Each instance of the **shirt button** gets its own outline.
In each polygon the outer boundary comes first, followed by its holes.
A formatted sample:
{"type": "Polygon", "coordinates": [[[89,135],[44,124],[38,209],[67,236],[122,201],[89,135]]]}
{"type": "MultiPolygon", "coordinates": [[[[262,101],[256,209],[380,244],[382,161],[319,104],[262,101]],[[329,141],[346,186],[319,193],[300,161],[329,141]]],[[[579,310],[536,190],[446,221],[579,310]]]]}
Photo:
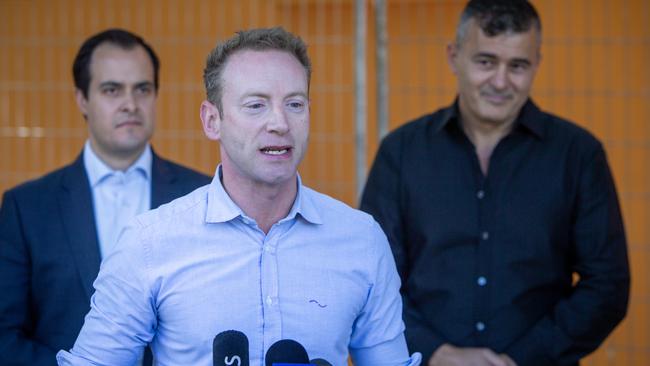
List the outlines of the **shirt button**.
{"type": "Polygon", "coordinates": [[[482,240],[488,240],[489,236],[489,233],[486,231],[485,231],[481,233],[481,236],[482,240]]]}
{"type": "Polygon", "coordinates": [[[484,331],[486,326],[485,325],[484,323],[479,321],[475,324],[476,330],[480,332],[484,331]]]}
{"type": "Polygon", "coordinates": [[[479,190],[477,193],[477,198],[480,199],[484,198],[485,194],[483,190],[479,190]]]}
{"type": "Polygon", "coordinates": [[[269,307],[270,306],[273,304],[273,301],[271,297],[269,296],[267,296],[266,299],[266,303],[269,307]]]}
{"type": "Polygon", "coordinates": [[[477,284],[482,287],[483,286],[485,286],[487,282],[487,279],[485,277],[481,276],[477,278],[477,284]]]}

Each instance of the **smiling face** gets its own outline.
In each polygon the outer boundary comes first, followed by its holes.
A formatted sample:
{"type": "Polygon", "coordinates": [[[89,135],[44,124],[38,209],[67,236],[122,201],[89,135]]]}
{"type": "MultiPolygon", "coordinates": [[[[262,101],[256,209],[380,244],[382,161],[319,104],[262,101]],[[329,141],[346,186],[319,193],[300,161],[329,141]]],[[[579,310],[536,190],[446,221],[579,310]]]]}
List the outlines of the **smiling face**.
{"type": "Polygon", "coordinates": [[[305,69],[296,58],[287,52],[272,50],[255,51],[251,50],[243,50],[235,53],[229,57],[222,74],[223,85],[222,110],[220,115],[215,106],[206,101],[201,105],[201,116],[206,136],[220,142],[222,165],[224,179],[240,185],[252,186],[283,187],[295,183],[297,168],[305,154],[308,140],[310,116],[308,94],[308,83],[305,69]]]}
{"type": "Polygon", "coordinates": [[[93,150],[105,163],[114,168],[124,168],[137,159],[152,136],[154,127],[156,94],[154,84],[154,69],[150,58],[142,46],[125,49],[110,43],[103,43],[94,50],[90,64],[90,81],[87,98],[80,89],[76,91],[77,104],[86,118],[88,126],[90,143],[93,150]]]}
{"type": "Polygon", "coordinates": [[[472,19],[465,36],[460,45],[454,43],[448,47],[448,56],[449,62],[458,80],[459,105],[462,118],[477,123],[486,123],[499,125],[508,124],[514,121],[529,95],[539,62],[540,33],[534,26],[525,32],[517,33],[508,32],[489,38],[472,19]]]}

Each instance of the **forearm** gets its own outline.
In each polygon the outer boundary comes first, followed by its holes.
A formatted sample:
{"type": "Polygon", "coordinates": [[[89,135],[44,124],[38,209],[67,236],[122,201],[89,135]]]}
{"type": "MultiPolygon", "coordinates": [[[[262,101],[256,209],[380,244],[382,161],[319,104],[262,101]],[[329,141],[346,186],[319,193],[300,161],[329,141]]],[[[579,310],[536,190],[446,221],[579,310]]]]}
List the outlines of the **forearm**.
{"type": "Polygon", "coordinates": [[[520,364],[537,365],[558,363],[565,364],[574,363],[597,348],[626,314],[629,294],[629,266],[627,257],[626,240],[615,188],[602,148],[598,145],[593,152],[585,155],[579,181],[576,203],[574,207],[574,221],[571,233],[575,258],[570,269],[579,275],[579,279],[569,296],[561,300],[541,319],[528,331],[505,350],[520,364]]]}
{"type": "Polygon", "coordinates": [[[581,278],[575,287],[570,297],[563,299],[556,304],[552,311],[547,314],[522,336],[507,348],[506,352],[520,365],[536,365],[575,364],[582,358],[597,349],[604,340],[625,316],[627,307],[629,292],[629,277],[625,265],[621,263],[621,268],[595,277],[581,278]]]}
{"type": "Polygon", "coordinates": [[[91,308],[85,319],[83,326],[70,353],[60,352],[57,356],[62,364],[83,365],[132,365],[137,361],[143,350],[151,341],[155,333],[157,315],[154,308],[150,289],[145,274],[147,264],[143,262],[142,248],[133,230],[127,230],[111,254],[104,260],[98,276],[94,283],[95,291],[91,299],[91,308]]]}

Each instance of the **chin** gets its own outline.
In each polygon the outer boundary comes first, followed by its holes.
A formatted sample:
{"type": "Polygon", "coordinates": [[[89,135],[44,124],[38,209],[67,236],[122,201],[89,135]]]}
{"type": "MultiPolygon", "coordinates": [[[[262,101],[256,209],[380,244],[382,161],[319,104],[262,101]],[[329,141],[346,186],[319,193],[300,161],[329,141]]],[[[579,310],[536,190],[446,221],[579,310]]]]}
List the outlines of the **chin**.
{"type": "Polygon", "coordinates": [[[123,153],[132,154],[141,151],[146,145],[146,141],[143,143],[140,142],[136,143],[127,143],[121,144],[118,148],[118,150],[122,151],[123,153]]]}
{"type": "Polygon", "coordinates": [[[292,174],[288,173],[284,174],[280,174],[268,175],[261,180],[266,184],[270,186],[278,186],[286,184],[294,179],[295,179],[295,172],[292,174]]]}
{"type": "Polygon", "coordinates": [[[485,121],[497,124],[503,123],[504,122],[510,120],[512,115],[510,107],[506,110],[501,109],[497,110],[493,108],[487,109],[488,110],[483,110],[479,115],[482,120],[485,121]]]}

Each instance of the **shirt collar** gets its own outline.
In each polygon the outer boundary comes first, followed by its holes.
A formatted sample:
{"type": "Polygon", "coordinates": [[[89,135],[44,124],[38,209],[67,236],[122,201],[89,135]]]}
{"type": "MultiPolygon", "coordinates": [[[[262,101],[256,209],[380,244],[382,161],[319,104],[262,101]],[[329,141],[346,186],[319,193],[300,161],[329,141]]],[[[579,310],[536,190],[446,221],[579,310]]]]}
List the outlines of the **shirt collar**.
{"type": "MultiPolygon", "coordinates": [[[[544,138],[546,134],[544,115],[534,102],[529,98],[522,108],[515,122],[515,129],[522,129],[529,132],[534,136],[540,139],[544,138]]],[[[436,128],[436,131],[440,131],[447,126],[452,124],[457,125],[460,129],[459,121],[460,111],[459,113],[458,98],[456,98],[452,106],[443,110],[443,118],[441,118],[440,123],[436,128]]]]}
{"type": "Polygon", "coordinates": [[[297,186],[298,184],[297,196],[291,209],[286,219],[291,219],[296,217],[299,215],[308,222],[315,224],[322,224],[322,219],[318,211],[318,208],[313,199],[313,195],[308,194],[309,189],[302,185],[302,181],[299,173],[297,176],[297,186]]]}
{"type": "MultiPolygon", "coordinates": [[[[99,183],[106,177],[115,173],[117,171],[110,167],[96,155],[91,146],[89,141],[87,140],[84,146],[83,154],[84,166],[88,175],[89,181],[92,188],[99,183]]],[[[153,158],[150,146],[148,143],[139,158],[124,172],[127,173],[134,171],[140,172],[148,181],[151,177],[152,161],[153,158]]]]}
{"type": "MultiPolygon", "coordinates": [[[[206,222],[213,223],[226,222],[240,216],[246,220],[252,220],[237,205],[226,192],[221,180],[222,174],[222,167],[219,165],[208,191],[208,198],[206,218],[206,222]]],[[[322,220],[316,206],[311,198],[308,194],[308,188],[303,186],[300,175],[297,175],[297,194],[293,204],[287,216],[278,222],[293,220],[299,216],[308,222],[314,224],[321,224],[322,220]]]]}

